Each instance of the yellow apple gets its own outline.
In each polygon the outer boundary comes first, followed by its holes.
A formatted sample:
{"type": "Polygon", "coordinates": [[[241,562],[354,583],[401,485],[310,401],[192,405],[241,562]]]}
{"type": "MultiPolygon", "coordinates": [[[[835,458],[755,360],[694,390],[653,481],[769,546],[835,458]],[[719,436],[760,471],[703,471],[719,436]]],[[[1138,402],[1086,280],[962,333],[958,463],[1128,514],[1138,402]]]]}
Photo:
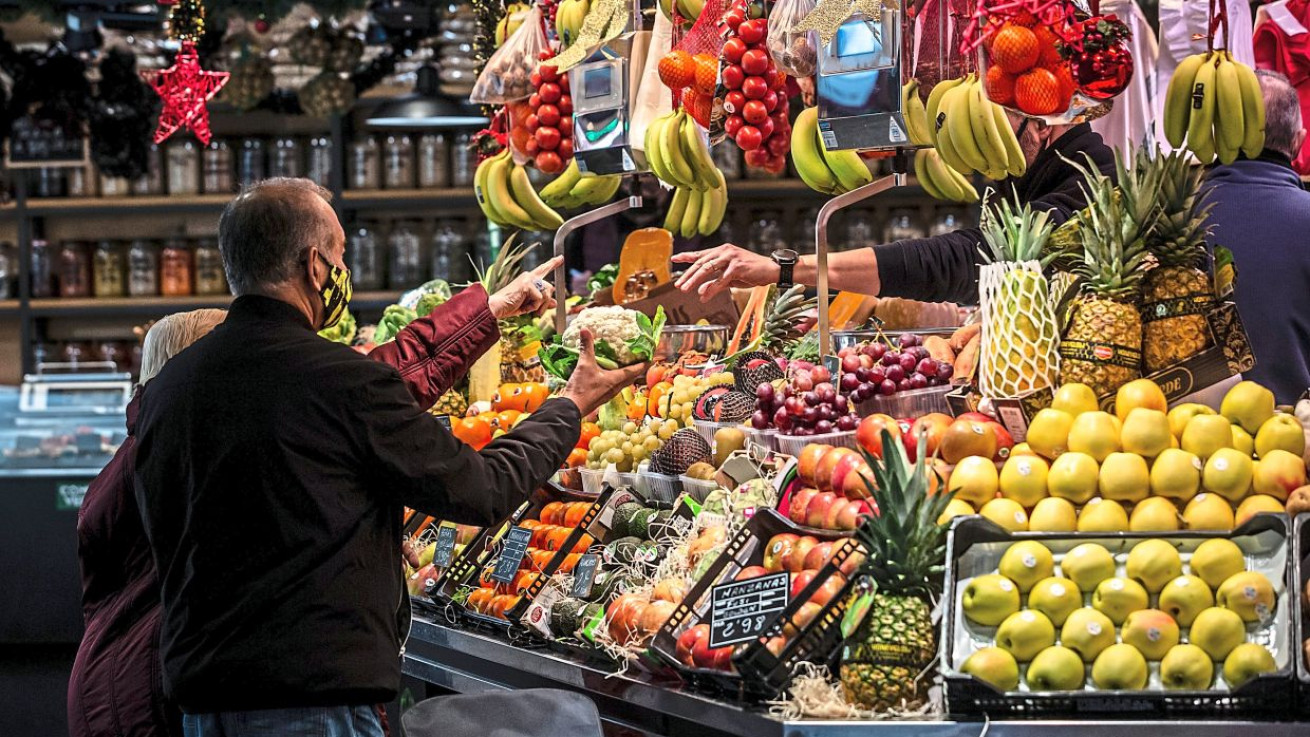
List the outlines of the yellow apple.
{"type": "Polygon", "coordinates": [[[1077,531],[1082,532],[1118,532],[1127,530],[1129,526],[1128,516],[1122,505],[1118,502],[1097,497],[1088,502],[1083,508],[1079,516],[1077,531]]]}
{"type": "Polygon", "coordinates": [[[1063,575],[1073,581],[1082,592],[1092,591],[1101,581],[1114,577],[1116,570],[1116,564],[1114,558],[1105,547],[1095,543],[1084,543],[1078,545],[1069,551],[1062,560],[1060,566],[1063,575]]]}
{"type": "Polygon", "coordinates": [[[1019,610],[1020,594],[1018,587],[1007,578],[998,574],[988,574],[976,577],[967,583],[962,593],[961,606],[966,617],[971,621],[984,626],[997,626],[1008,616],[1019,610]]]}
{"type": "Polygon", "coordinates": [[[1255,464],[1253,476],[1253,489],[1255,493],[1269,495],[1285,502],[1292,491],[1307,484],[1306,466],[1301,457],[1281,449],[1272,449],[1255,464]]]}
{"type": "Polygon", "coordinates": [[[1167,653],[1161,662],[1160,673],[1162,683],[1167,690],[1208,690],[1213,680],[1214,672],[1214,663],[1210,656],[1200,647],[1190,644],[1182,644],[1174,647],[1167,653]]]}
{"type": "Polygon", "coordinates": [[[1044,579],[1035,584],[1030,591],[1028,602],[1029,607],[1046,615],[1055,626],[1062,626],[1070,614],[1081,607],[1083,603],[1082,593],[1076,584],[1070,579],[1052,576],[1044,579]]]}
{"type": "Polygon", "coordinates": [[[1048,490],[1051,496],[1065,499],[1075,504],[1085,504],[1096,495],[1098,488],[1099,466],[1095,460],[1086,454],[1066,452],[1053,461],[1047,476],[1048,490]]]}
{"type": "Polygon", "coordinates": [[[1268,621],[1273,615],[1276,598],[1274,589],[1268,578],[1261,573],[1254,571],[1244,571],[1230,576],[1217,590],[1215,596],[1217,605],[1235,612],[1247,623],[1268,621]]]}
{"type": "Polygon", "coordinates": [[[1085,683],[1085,671],[1082,658],[1070,648],[1059,646],[1052,646],[1037,654],[1029,665],[1025,675],[1029,690],[1040,692],[1083,690],[1085,683]]]}
{"type": "Polygon", "coordinates": [[[1227,531],[1232,530],[1235,524],[1235,518],[1234,511],[1228,501],[1216,494],[1208,493],[1202,493],[1193,498],[1187,505],[1183,513],[1184,524],[1188,530],[1210,530],[1227,531]]]}
{"type": "Polygon", "coordinates": [[[1139,690],[1145,687],[1149,676],[1148,666],[1145,657],[1133,646],[1126,644],[1116,644],[1108,647],[1099,655],[1093,665],[1092,672],[1093,681],[1097,688],[1104,690],[1139,690]]]}
{"type": "Polygon", "coordinates": [[[1032,450],[1049,459],[1055,459],[1068,450],[1068,437],[1075,416],[1056,409],[1047,408],[1039,411],[1029,425],[1025,440],[1032,450]]]}
{"type": "Polygon", "coordinates": [[[1028,530],[1028,517],[1024,508],[1012,499],[997,498],[988,502],[979,510],[980,514],[1010,532],[1019,532],[1028,530]]]}
{"type": "Polygon", "coordinates": [[[1134,408],[1145,408],[1165,412],[1168,408],[1167,400],[1162,390],[1155,382],[1143,378],[1126,383],[1119,388],[1116,395],[1115,410],[1118,417],[1121,421],[1129,415],[1134,408]]]}
{"type": "Polygon", "coordinates": [[[954,498],[967,502],[977,509],[995,498],[999,483],[998,473],[992,459],[975,456],[969,456],[960,461],[951,472],[947,488],[956,494],[954,498]]]}
{"type": "Polygon", "coordinates": [[[1164,497],[1150,497],[1134,505],[1130,516],[1129,529],[1133,531],[1178,531],[1181,527],[1180,519],[1177,508],[1172,500],[1164,497]]]}
{"type": "Polygon", "coordinates": [[[1184,450],[1170,448],[1165,450],[1157,457],[1152,465],[1150,479],[1152,494],[1182,501],[1190,500],[1199,490],[1203,465],[1197,456],[1184,450]]]}
{"type": "Polygon", "coordinates": [[[1249,457],[1255,455],[1255,442],[1253,437],[1238,425],[1232,425],[1232,447],[1249,457]]]}
{"type": "Polygon", "coordinates": [[[1147,609],[1131,613],[1125,621],[1121,633],[1123,643],[1133,646],[1149,661],[1160,661],[1180,640],[1180,631],[1177,622],[1165,612],[1157,609],[1147,609]]]}
{"type": "Polygon", "coordinates": [[[1209,588],[1216,589],[1230,577],[1245,570],[1245,554],[1239,546],[1230,540],[1222,538],[1214,538],[1202,542],[1193,553],[1188,565],[1192,574],[1202,579],[1209,588]]]}
{"type": "Polygon", "coordinates": [[[1232,443],[1231,425],[1225,417],[1214,415],[1197,415],[1189,421],[1180,440],[1182,449],[1195,455],[1203,461],[1208,458],[1221,448],[1231,447],[1232,443]]]}
{"type": "Polygon", "coordinates": [[[1171,434],[1177,439],[1181,438],[1187,424],[1195,415],[1212,415],[1216,414],[1214,410],[1208,406],[1196,403],[1183,403],[1168,411],[1167,415],[1170,425],[1171,434]]]}
{"type": "Polygon", "coordinates": [[[1083,661],[1090,663],[1106,648],[1115,643],[1116,639],[1114,624],[1110,618],[1095,609],[1083,607],[1069,614],[1061,630],[1060,640],[1062,645],[1076,652],[1083,661]]]}
{"type": "Polygon", "coordinates": [[[1171,432],[1168,418],[1165,412],[1152,409],[1136,408],[1124,419],[1121,435],[1121,442],[1124,452],[1131,453],[1147,457],[1154,457],[1171,446],[1171,432]]]}
{"type": "Polygon", "coordinates": [[[1150,472],[1146,460],[1142,456],[1125,452],[1115,452],[1108,455],[1101,463],[1098,484],[1101,496],[1106,499],[1132,503],[1146,499],[1150,491],[1150,472]]]}
{"type": "Polygon", "coordinates": [[[1122,624],[1130,613],[1147,608],[1149,601],[1148,592],[1137,582],[1126,578],[1116,577],[1101,582],[1093,592],[1092,606],[1104,614],[1116,625],[1122,624]]]}
{"type": "Polygon", "coordinates": [[[1211,607],[1200,612],[1192,623],[1189,632],[1189,642],[1199,646],[1216,661],[1223,661],[1235,647],[1245,641],[1246,633],[1245,623],[1238,614],[1230,610],[1218,607],[1211,607]]]}
{"type": "Polygon", "coordinates": [[[1239,504],[1235,514],[1235,527],[1239,528],[1257,514],[1264,513],[1275,513],[1282,514],[1286,512],[1284,504],[1274,497],[1262,494],[1256,494],[1248,497],[1239,504]]]}
{"type": "Polygon", "coordinates": [[[1112,453],[1121,450],[1120,437],[1122,430],[1119,420],[1115,416],[1105,412],[1098,411],[1083,413],[1074,418],[1067,440],[1068,451],[1086,453],[1098,462],[1102,462],[1112,453]]]}
{"type": "Polygon", "coordinates": [[[1024,610],[1008,616],[999,626],[996,635],[996,645],[1009,652],[1020,662],[1028,662],[1040,651],[1055,644],[1056,636],[1054,625],[1045,614],[1032,610],[1024,610]]]}
{"type": "Polygon", "coordinates": [[[1202,487],[1215,493],[1234,503],[1239,502],[1251,489],[1255,465],[1250,457],[1233,448],[1220,448],[1205,463],[1202,479],[1202,487]]]}
{"type": "Polygon", "coordinates": [[[1069,532],[1076,531],[1077,521],[1077,515],[1076,510],[1072,503],[1065,499],[1054,497],[1048,497],[1038,502],[1029,515],[1029,530],[1047,532],[1069,532]]]}
{"type": "Polygon", "coordinates": [[[1298,420],[1290,414],[1278,413],[1262,424],[1255,436],[1255,447],[1257,455],[1262,458],[1272,450],[1281,449],[1299,457],[1305,454],[1305,434],[1304,429],[1298,420]]]}
{"type": "Polygon", "coordinates": [[[1139,543],[1129,552],[1125,566],[1125,573],[1127,577],[1141,584],[1150,594],[1158,593],[1168,582],[1182,574],[1182,561],[1179,552],[1171,543],[1158,539],[1151,539],[1139,543]]]}
{"type": "Polygon", "coordinates": [[[1262,645],[1254,643],[1244,643],[1235,647],[1228,655],[1223,664],[1223,676],[1230,690],[1236,690],[1259,675],[1277,671],[1277,664],[1272,654],[1262,645]]]}
{"type": "Polygon", "coordinates": [[[937,524],[941,525],[949,523],[950,520],[957,516],[966,516],[976,514],[975,509],[967,502],[961,499],[956,498],[952,498],[938,519],[937,524]]]}
{"type": "Polygon", "coordinates": [[[999,489],[1002,496],[1014,500],[1026,508],[1032,508],[1042,499],[1047,497],[1047,481],[1049,466],[1045,460],[1037,456],[1011,456],[1006,462],[999,475],[999,489]]]}
{"type": "Polygon", "coordinates": [[[1215,605],[1210,587],[1198,576],[1184,575],[1176,578],[1166,584],[1159,594],[1159,608],[1168,614],[1182,627],[1189,627],[1200,612],[1215,605]]]}
{"type": "Polygon", "coordinates": [[[1018,665],[1014,657],[1004,649],[997,647],[986,647],[976,651],[969,656],[960,668],[961,672],[971,675],[991,685],[1001,691],[1013,691],[1018,687],[1019,679],[1018,665]]]}
{"type": "Polygon", "coordinates": [[[1072,416],[1076,416],[1085,412],[1093,412],[1099,410],[1099,404],[1098,399],[1093,390],[1085,384],[1074,382],[1062,384],[1056,391],[1050,408],[1065,412],[1072,416]]]}
{"type": "Polygon", "coordinates": [[[1239,424],[1248,432],[1255,436],[1261,426],[1275,413],[1275,399],[1272,391],[1252,381],[1243,381],[1229,390],[1221,404],[1220,413],[1235,424],[1239,424]]]}
{"type": "Polygon", "coordinates": [[[998,572],[1015,583],[1024,594],[1037,582],[1054,574],[1054,559],[1052,553],[1045,545],[1035,541],[1022,541],[1010,545],[1000,559],[998,566],[998,572]]]}

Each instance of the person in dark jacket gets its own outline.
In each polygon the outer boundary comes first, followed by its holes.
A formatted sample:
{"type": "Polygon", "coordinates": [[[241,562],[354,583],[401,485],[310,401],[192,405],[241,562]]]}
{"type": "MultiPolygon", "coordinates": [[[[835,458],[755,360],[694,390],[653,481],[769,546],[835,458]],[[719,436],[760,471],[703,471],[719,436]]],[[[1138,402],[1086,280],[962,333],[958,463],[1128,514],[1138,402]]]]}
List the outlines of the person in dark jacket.
{"type": "Polygon", "coordinates": [[[1209,218],[1212,231],[1209,242],[1233,251],[1237,272],[1235,300],[1257,361],[1255,367],[1243,376],[1272,389],[1279,404],[1294,404],[1310,385],[1310,308],[1306,287],[1310,282],[1310,252],[1305,243],[1310,229],[1310,197],[1292,166],[1306,138],[1297,92],[1281,74],[1264,70],[1257,72],[1266,108],[1265,147],[1258,159],[1240,158],[1232,164],[1214,166],[1205,177],[1206,201],[1214,206],[1209,218]]]}
{"type": "MultiPolygon", "coordinates": [[[[907,240],[843,252],[828,253],[829,283],[833,289],[929,302],[978,303],[979,246],[983,240],[979,228],[967,228],[939,236],[907,240]]],[[[1065,158],[1085,165],[1088,158],[1099,171],[1114,176],[1114,153],[1089,124],[1049,125],[1036,119],[1011,117],[1028,164],[1025,176],[999,182],[995,196],[1018,197],[1019,201],[1049,212],[1057,226],[1086,205],[1081,175],[1065,158]]],[[[789,255],[761,256],[729,244],[706,250],[675,254],[672,261],[692,265],[677,279],[677,286],[685,291],[698,291],[704,300],[729,287],[749,287],[791,282],[812,285],[816,284],[815,256],[803,255],[794,265],[790,281],[782,273],[782,263],[789,255]]]]}
{"type": "MultiPolygon", "coordinates": [[[[78,552],[83,581],[83,607],[86,626],[70,679],[67,706],[71,737],[162,737],[182,734],[180,712],[163,697],[158,645],[161,608],[158,579],[133,492],[133,445],[140,400],[139,393],[126,408],[127,438],[106,467],[89,486],[78,517],[78,552]]],[[[496,320],[534,310],[534,280],[557,265],[553,259],[490,297],[475,283],[427,315],[407,325],[391,342],[375,347],[368,357],[395,367],[419,406],[429,407],[464,376],[474,361],[499,340],[496,320]]],[[[142,389],[170,358],[207,333],[227,316],[224,310],[197,310],[168,316],[151,328],[146,340],[140,382],[142,389]]]]}
{"type": "Polygon", "coordinates": [[[219,245],[235,299],[224,324],[168,363],[142,396],[137,429],[135,491],[159,574],[163,607],[161,650],[165,694],[181,708],[187,737],[288,735],[311,727],[324,735],[379,735],[382,730],[373,706],[396,697],[408,618],[399,545],[403,506],[466,525],[487,525],[504,518],[559,467],[579,436],[581,419],[645,371],[642,365],[606,372],[596,365],[591,334],[583,332],[578,366],[562,392],[479,452],[462,443],[415,402],[395,369],[314,335],[337,321],[351,292],[344,257],[344,235],[323,189],[306,180],[274,179],[255,184],[231,201],[219,222],[219,245]]]}

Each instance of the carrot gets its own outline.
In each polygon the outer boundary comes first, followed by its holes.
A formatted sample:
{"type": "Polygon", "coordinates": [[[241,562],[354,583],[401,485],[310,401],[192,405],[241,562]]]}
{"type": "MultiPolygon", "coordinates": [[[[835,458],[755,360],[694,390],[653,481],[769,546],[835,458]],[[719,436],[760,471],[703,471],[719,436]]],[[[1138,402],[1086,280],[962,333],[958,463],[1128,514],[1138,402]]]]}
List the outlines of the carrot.
{"type": "Polygon", "coordinates": [[[751,336],[751,345],[757,345],[762,334],[766,316],[769,305],[769,297],[773,290],[771,286],[755,287],[755,290],[761,294],[756,306],[756,313],[751,336]]]}
{"type": "Polygon", "coordinates": [[[751,325],[757,312],[757,306],[761,299],[761,293],[757,287],[752,291],[733,334],[732,338],[726,349],[726,354],[730,356],[738,352],[742,340],[747,330],[751,325]]]}

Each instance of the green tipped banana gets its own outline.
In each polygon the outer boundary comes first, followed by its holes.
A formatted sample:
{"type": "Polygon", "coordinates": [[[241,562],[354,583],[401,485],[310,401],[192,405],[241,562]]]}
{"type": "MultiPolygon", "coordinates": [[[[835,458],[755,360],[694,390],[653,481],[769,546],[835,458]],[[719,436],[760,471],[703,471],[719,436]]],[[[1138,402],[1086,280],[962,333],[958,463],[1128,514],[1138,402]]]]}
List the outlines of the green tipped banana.
{"type": "Polygon", "coordinates": [[[1258,78],[1253,69],[1244,64],[1234,62],[1237,68],[1242,100],[1243,116],[1245,124],[1243,141],[1241,145],[1242,152],[1249,158],[1257,158],[1264,148],[1265,134],[1265,111],[1262,92],[1258,78]]]}
{"type": "Polygon", "coordinates": [[[645,134],[645,153],[650,170],[661,180],[673,185],[673,179],[667,167],[661,147],[663,134],[662,128],[670,118],[664,116],[650,121],[645,134]]]}
{"type": "Polygon", "coordinates": [[[1215,147],[1220,162],[1226,165],[1236,160],[1245,138],[1245,125],[1243,115],[1242,92],[1240,78],[1237,66],[1224,51],[1216,73],[1215,147]]]}
{"type": "Polygon", "coordinates": [[[511,190],[515,200],[528,215],[538,230],[554,231],[563,225],[564,220],[558,213],[546,205],[540,198],[530,182],[525,167],[515,165],[510,174],[510,182],[511,190]]]}
{"type": "Polygon", "coordinates": [[[568,202],[571,192],[581,179],[581,173],[577,167],[576,159],[572,158],[564,171],[541,190],[540,196],[544,203],[551,207],[562,207],[568,202]]]}
{"type": "Polygon", "coordinates": [[[956,173],[947,166],[939,156],[930,156],[925,158],[925,163],[931,180],[936,188],[940,191],[944,198],[953,201],[960,201],[965,195],[959,184],[956,173]]]}
{"type": "Polygon", "coordinates": [[[1192,105],[1192,96],[1196,74],[1206,59],[1207,54],[1197,54],[1186,58],[1177,67],[1171,79],[1167,90],[1164,111],[1164,127],[1166,139],[1174,149],[1182,147],[1188,131],[1192,105]]]}
{"type": "Polygon", "coordinates": [[[976,82],[969,87],[969,102],[973,128],[976,133],[982,152],[988,163],[988,176],[995,179],[1005,178],[1009,163],[1008,151],[999,129],[992,109],[996,104],[986,98],[981,84],[976,82]],[[998,171],[1000,176],[991,176],[998,171]]]}
{"type": "Polygon", "coordinates": [[[1008,173],[1013,177],[1021,177],[1025,174],[1027,163],[1017,138],[1003,107],[995,103],[992,107],[993,117],[1005,147],[1008,173]]]}
{"type": "Polygon", "coordinates": [[[676,178],[673,183],[679,186],[696,186],[697,182],[694,169],[691,163],[687,158],[687,153],[682,146],[680,133],[683,119],[687,116],[680,110],[671,121],[665,123],[661,130],[661,154],[667,157],[666,162],[669,168],[669,173],[676,178]]]}
{"type": "Polygon", "coordinates": [[[942,126],[937,133],[937,142],[936,149],[942,164],[958,171],[973,171],[970,167],[963,161],[957,152],[953,143],[948,126],[942,126]]]}
{"type": "Polygon", "coordinates": [[[495,160],[487,176],[487,186],[489,199],[498,212],[503,216],[506,224],[525,230],[535,229],[535,223],[526,210],[515,201],[509,180],[510,170],[514,165],[512,159],[507,156],[495,160]]]}
{"type": "Polygon", "coordinates": [[[977,142],[970,114],[969,102],[970,92],[973,84],[970,82],[947,93],[942,102],[943,109],[946,115],[944,124],[949,127],[950,139],[961,159],[971,170],[986,171],[989,165],[977,142]]]}
{"type": "Polygon", "coordinates": [[[686,188],[677,187],[674,192],[664,223],[664,228],[674,234],[681,233],[682,220],[687,208],[690,190],[686,188]]]}
{"type": "Polygon", "coordinates": [[[503,218],[490,202],[487,180],[493,161],[498,155],[482,160],[475,171],[474,191],[476,199],[481,210],[489,221],[498,225],[503,224],[503,218]]]}
{"type": "Polygon", "coordinates": [[[873,179],[871,172],[857,152],[852,150],[828,151],[824,149],[825,161],[835,176],[841,189],[848,192],[870,183],[873,179]]]}
{"type": "Polygon", "coordinates": [[[689,188],[683,188],[688,192],[687,205],[681,219],[679,232],[683,238],[690,238],[696,235],[698,231],[701,211],[704,206],[703,193],[689,188]]]}
{"type": "Polygon", "coordinates": [[[932,138],[928,128],[928,120],[925,107],[918,93],[920,84],[917,79],[913,79],[904,86],[902,94],[902,110],[911,143],[918,146],[932,146],[932,138]]]}
{"type": "MultiPolygon", "coordinates": [[[[714,186],[702,193],[702,208],[698,222],[698,233],[703,236],[708,236],[715,232],[721,224],[726,211],[727,199],[726,186],[714,186]]],[[[720,174],[719,181],[723,181],[720,174]]]]}
{"type": "Polygon", "coordinates": [[[963,83],[964,77],[950,80],[943,80],[936,85],[929,94],[925,109],[932,145],[936,146],[940,125],[940,108],[941,102],[946,93],[963,83]]]}
{"type": "Polygon", "coordinates": [[[582,205],[598,205],[605,204],[612,200],[622,183],[622,177],[618,175],[584,177],[572,191],[572,195],[578,199],[582,205]]]}
{"type": "Polygon", "coordinates": [[[1197,157],[1203,165],[1211,163],[1215,157],[1214,128],[1214,117],[1216,104],[1215,83],[1217,76],[1215,59],[1212,55],[1198,70],[1195,78],[1193,97],[1200,102],[1199,108],[1194,102],[1190,115],[1187,136],[1187,146],[1197,157]]]}
{"type": "Polygon", "coordinates": [[[680,135],[685,156],[692,169],[697,185],[702,189],[710,189],[718,179],[712,174],[718,170],[712,159],[706,142],[701,134],[700,127],[690,115],[684,115],[680,127],[680,135]]]}
{"type": "Polygon", "coordinates": [[[813,107],[804,110],[798,115],[792,130],[791,143],[791,151],[794,164],[799,176],[810,188],[825,194],[832,194],[838,186],[835,176],[826,163],[819,149],[820,145],[817,129],[817,108],[813,107]]]}

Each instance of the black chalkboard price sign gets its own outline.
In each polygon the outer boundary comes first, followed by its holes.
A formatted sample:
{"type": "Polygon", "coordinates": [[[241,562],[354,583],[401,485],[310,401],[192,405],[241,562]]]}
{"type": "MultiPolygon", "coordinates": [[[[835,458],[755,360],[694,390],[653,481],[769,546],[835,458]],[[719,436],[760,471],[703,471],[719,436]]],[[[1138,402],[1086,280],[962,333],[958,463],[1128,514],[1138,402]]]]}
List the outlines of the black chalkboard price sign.
{"type": "Polygon", "coordinates": [[[442,525],[438,529],[432,564],[439,568],[449,567],[452,561],[457,534],[456,527],[442,525]]]}
{"type": "Polygon", "coordinates": [[[78,129],[65,127],[53,121],[38,119],[28,115],[14,121],[5,152],[5,163],[8,168],[67,167],[81,166],[88,162],[88,149],[85,135],[78,129]]]}
{"type": "Polygon", "coordinates": [[[785,572],[715,585],[711,590],[710,647],[717,648],[753,640],[763,635],[767,626],[787,607],[791,577],[785,572]]]}
{"type": "Polygon", "coordinates": [[[491,576],[492,580],[502,583],[508,584],[512,582],[518,570],[523,557],[527,550],[532,533],[531,529],[516,526],[509,530],[502,544],[502,549],[499,558],[491,576]]]}
{"type": "Polygon", "coordinates": [[[574,582],[572,592],[574,598],[585,599],[591,595],[599,560],[599,556],[592,554],[584,554],[579,559],[574,570],[574,582]]]}

